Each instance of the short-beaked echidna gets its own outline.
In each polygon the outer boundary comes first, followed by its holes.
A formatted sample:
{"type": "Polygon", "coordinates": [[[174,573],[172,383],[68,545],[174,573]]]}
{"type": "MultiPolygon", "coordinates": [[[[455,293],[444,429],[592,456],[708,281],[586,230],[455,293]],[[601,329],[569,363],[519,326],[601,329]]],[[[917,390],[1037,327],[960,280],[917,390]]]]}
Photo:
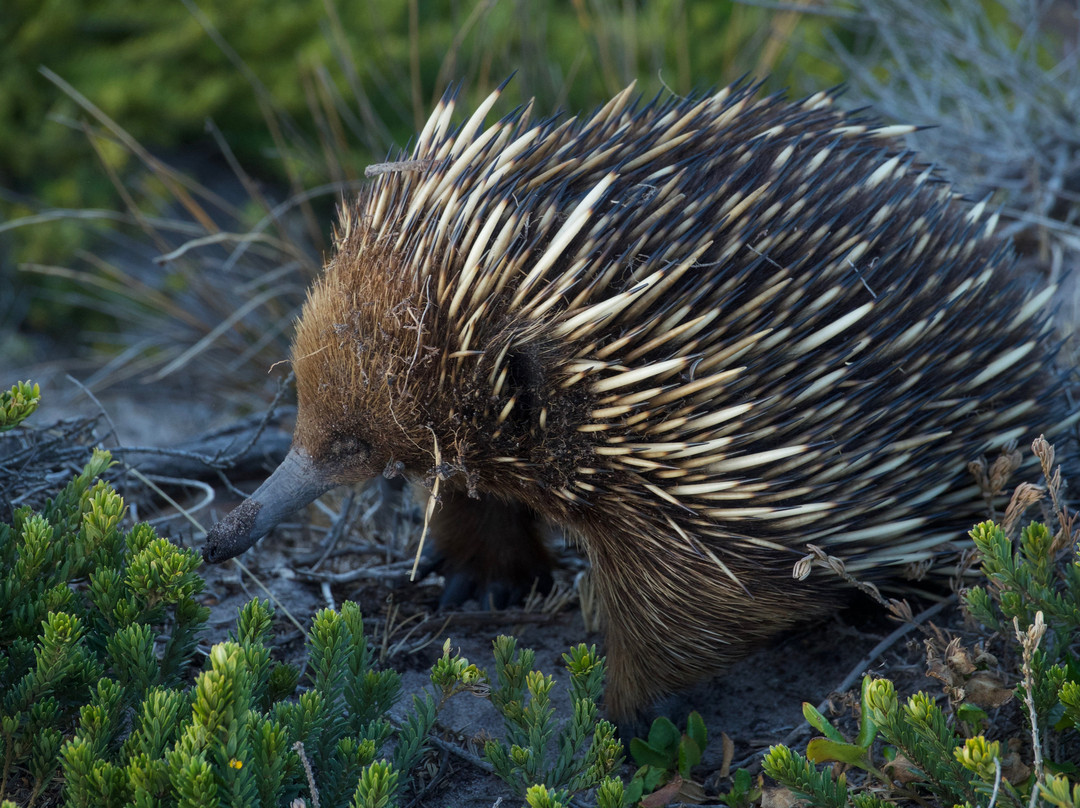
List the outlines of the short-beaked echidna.
{"type": "Polygon", "coordinates": [[[277,472],[208,535],[206,555],[212,561],[237,555],[284,517],[329,488],[398,469],[414,480],[439,480],[447,518],[435,537],[444,556],[481,580],[530,581],[547,561],[536,531],[503,523],[534,513],[580,539],[605,613],[610,674],[607,708],[618,719],[632,718],[653,700],[713,672],[753,642],[834,606],[838,579],[822,574],[794,582],[792,567],[810,541],[846,560],[848,570],[871,579],[935,555],[974,521],[981,499],[964,467],[977,453],[1057,428],[1065,416],[1045,366],[1053,340],[1048,311],[1054,288],[1030,289],[1015,275],[1010,246],[992,237],[995,222],[895,143],[908,127],[889,127],[838,110],[825,92],[795,103],[738,85],[706,97],[635,102],[629,88],[586,119],[532,121],[529,106],[485,127],[497,91],[459,128],[451,128],[454,97],[443,98],[410,152],[382,173],[341,216],[335,254],[308,296],[291,351],[300,402],[292,451],[277,472]]]}

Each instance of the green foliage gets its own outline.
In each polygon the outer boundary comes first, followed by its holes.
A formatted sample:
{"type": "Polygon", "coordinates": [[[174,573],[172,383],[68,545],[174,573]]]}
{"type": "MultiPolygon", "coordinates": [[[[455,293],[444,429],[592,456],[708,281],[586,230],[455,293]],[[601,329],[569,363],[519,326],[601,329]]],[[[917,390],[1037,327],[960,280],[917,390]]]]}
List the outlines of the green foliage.
{"type": "MultiPolygon", "coordinates": [[[[1080,663],[1075,650],[1075,640],[1080,634],[1080,544],[1063,532],[1056,537],[1045,524],[1034,522],[1022,529],[1016,546],[1000,526],[985,521],[973,529],[971,535],[981,556],[981,570],[987,580],[986,586],[973,587],[965,593],[964,602],[970,614],[983,624],[1007,635],[1015,635],[1022,648],[1024,663],[1022,670],[1023,683],[1019,689],[1031,725],[1038,731],[1080,731],[1080,663]]],[[[1057,502],[1060,477],[1047,474],[1048,484],[1057,502]]],[[[1071,522],[1060,512],[1059,523],[1067,526],[1071,522]]],[[[1052,461],[1053,449],[1043,449],[1044,455],[1052,461]]]]}
{"type": "MultiPolygon", "coordinates": [[[[417,698],[397,733],[385,715],[401,691],[396,672],[374,672],[357,605],[346,602],[339,613],[326,609],[317,614],[308,635],[310,688],[295,700],[266,702],[274,671],[265,644],[273,614],[268,605],[254,600],[241,609],[235,638],[212,647],[206,668],[189,690],[152,687],[130,711],[125,710],[125,688],[111,679],[102,679],[90,704],[82,708],[75,736],[64,743],[60,753],[68,803],[74,808],[108,805],[198,806],[217,803],[239,806],[277,806],[299,797],[310,786],[302,754],[318,762],[313,783],[323,806],[395,806],[403,778],[422,755],[439,706],[466,685],[443,678],[441,700],[417,698]],[[392,761],[375,759],[394,734],[397,740],[392,761]],[[125,714],[134,712],[131,734],[121,742],[125,714]]],[[[456,667],[466,674],[476,672],[446,653],[436,668],[456,667]]]]}
{"type": "Polygon", "coordinates": [[[757,782],[746,769],[739,768],[732,778],[732,786],[729,792],[719,794],[719,801],[731,808],[749,808],[758,803],[762,795],[760,777],[757,782]]]}
{"type": "Polygon", "coordinates": [[[639,765],[665,769],[671,773],[677,772],[685,778],[689,778],[691,768],[699,763],[707,740],[707,732],[703,721],[697,712],[691,712],[688,718],[686,734],[682,734],[670,720],[664,717],[657,718],[651,726],[647,741],[637,737],[631,741],[630,752],[639,765]]]}
{"type": "Polygon", "coordinates": [[[762,763],[765,772],[771,777],[784,785],[813,805],[825,808],[846,808],[848,801],[848,793],[845,774],[835,778],[827,771],[820,771],[806,758],[782,745],[777,745],[770,748],[762,763]]]}
{"type": "MultiPolygon", "coordinates": [[[[567,792],[555,789],[551,789],[541,784],[536,784],[527,789],[524,796],[528,808],[570,808],[571,803],[567,797],[567,792]]],[[[623,806],[632,804],[624,794],[624,787],[622,782],[619,778],[608,776],[596,786],[595,798],[597,808],[619,808],[623,806]]]]}
{"type": "Polygon", "coordinates": [[[1064,776],[1052,776],[1045,784],[1039,783],[1040,796],[1049,803],[1060,808],[1080,808],[1080,784],[1071,784],[1064,776]]]}
{"type": "Polygon", "coordinates": [[[630,743],[630,751],[639,768],[635,773],[627,789],[627,796],[631,803],[636,803],[643,796],[651,793],[669,782],[677,775],[687,782],[691,781],[691,769],[700,762],[707,740],[707,732],[700,714],[692,711],[687,719],[687,733],[681,733],[672,721],[662,716],[654,720],[650,728],[647,739],[633,738],[630,743]]]}
{"type": "Polygon", "coordinates": [[[894,746],[908,760],[930,791],[939,798],[953,804],[968,802],[975,804],[978,800],[975,787],[975,774],[963,765],[956,753],[965,742],[952,728],[940,707],[925,693],[915,693],[902,707],[898,704],[892,683],[887,680],[878,680],[870,684],[868,695],[872,714],[883,738],[894,746]]]}
{"type": "Polygon", "coordinates": [[[513,787],[515,793],[539,805],[567,803],[573,793],[600,786],[613,800],[616,787],[608,781],[622,761],[622,746],[616,737],[613,725],[598,717],[597,703],[602,691],[605,663],[594,647],[579,645],[563,656],[570,677],[569,688],[573,712],[566,724],[556,733],[555,710],[549,703],[553,679],[533,669],[535,655],[529,648],[518,652],[513,637],[499,636],[493,644],[496,677],[490,693],[491,700],[502,716],[506,732],[506,742],[490,741],[485,745],[484,754],[499,776],[513,787]]]}
{"type": "Polygon", "coordinates": [[[813,763],[838,762],[858,767],[881,778],[886,778],[873,764],[871,753],[872,745],[878,734],[878,728],[873,716],[872,702],[869,696],[874,684],[871,676],[865,676],[862,681],[861,692],[859,731],[855,742],[848,742],[838,730],[812,704],[803,703],[803,714],[808,722],[824,736],[813,739],[807,745],[807,759],[813,763]]]}
{"type": "Polygon", "coordinates": [[[28,382],[17,382],[9,391],[0,391],[0,432],[11,430],[18,425],[37,409],[40,399],[39,385],[28,382]]]}
{"type": "Polygon", "coordinates": [[[569,808],[569,803],[562,800],[558,791],[550,789],[543,785],[537,785],[529,786],[525,794],[526,805],[530,808],[569,808]]]}
{"type": "Polygon", "coordinates": [[[384,760],[365,767],[360,777],[352,803],[350,808],[393,808],[396,804],[393,798],[398,786],[398,772],[394,770],[393,766],[384,760]]]}
{"type": "Polygon", "coordinates": [[[981,556],[981,570],[987,581],[987,585],[973,587],[965,593],[964,602],[970,614],[983,624],[999,632],[1011,632],[1014,618],[1023,630],[1034,624],[1036,613],[1042,612],[1048,627],[1048,654],[1057,659],[1080,630],[1080,554],[1070,563],[1057,563],[1052,551],[1054,536],[1046,526],[1035,521],[1021,531],[1018,547],[994,522],[983,522],[969,532],[981,556]]]}
{"type": "MultiPolygon", "coordinates": [[[[1080,628],[1080,547],[1066,534],[1057,539],[1044,524],[1032,523],[1021,531],[1017,547],[1000,526],[986,521],[970,532],[981,555],[981,569],[988,583],[968,590],[963,600],[970,614],[981,623],[1016,640],[1016,657],[1022,660],[1017,691],[1023,704],[1035,754],[1035,770],[1030,777],[1026,768],[1003,773],[1003,743],[972,732],[987,723],[987,712],[976,704],[960,703],[951,719],[932,696],[918,692],[902,703],[889,679],[863,680],[859,738],[850,743],[819,713],[807,704],[803,714],[825,736],[809,742],[806,758],[782,746],[773,747],[763,762],[766,773],[815,805],[842,808],[852,802],[860,808],[883,804],[878,796],[866,792],[851,796],[844,775],[834,778],[828,770],[818,771],[814,764],[835,760],[862,768],[892,791],[892,799],[925,801],[931,796],[940,805],[984,805],[991,801],[1016,808],[1043,804],[1077,808],[1080,785],[1070,781],[1068,760],[1042,762],[1043,750],[1064,748],[1048,741],[1057,735],[1080,731],[1080,668],[1073,647],[1080,628]],[[873,763],[873,744],[878,738],[890,745],[909,785],[901,785],[873,763]],[[962,737],[959,727],[972,737],[962,737]]],[[[1053,452],[1037,442],[1036,450],[1047,469],[1053,452]]],[[[1059,481],[1047,474],[1056,504],[1059,481]]]]}
{"type": "MultiPolygon", "coordinates": [[[[139,137],[149,139],[159,147],[174,147],[202,136],[201,123],[209,115],[236,132],[237,148],[250,156],[273,144],[268,132],[255,124],[262,120],[259,93],[269,90],[278,105],[292,113],[304,110],[303,84],[296,80],[297,69],[334,61],[333,42],[319,31],[325,14],[320,3],[273,4],[263,0],[202,4],[206,22],[245,57],[250,74],[238,69],[207,34],[198,16],[181,5],[132,7],[119,0],[92,0],[84,3],[54,0],[45,4],[11,3],[0,21],[0,39],[7,44],[0,56],[0,117],[13,123],[0,136],[0,176],[9,184],[23,184],[42,168],[55,177],[57,168],[67,168],[69,181],[55,179],[42,189],[58,206],[100,202],[107,183],[103,175],[88,189],[78,187],[88,174],[70,171],[72,161],[85,149],[78,132],[46,121],[49,115],[72,119],[78,110],[38,73],[39,64],[78,84],[78,89],[139,137]],[[253,88],[249,76],[263,85],[253,88]]],[[[352,4],[341,4],[342,20],[354,41],[373,38],[379,21],[352,4]]],[[[123,154],[107,146],[102,157],[113,169],[122,167],[123,154]]]]}
{"type": "MultiPolygon", "coordinates": [[[[157,537],[147,524],[123,531],[124,501],[106,483],[93,481],[113,463],[108,452],[97,450],[81,472],[36,514],[27,507],[15,509],[13,523],[0,525],[0,742],[3,756],[0,786],[17,770],[29,772],[35,799],[57,774],[57,753],[77,716],[81,725],[83,754],[98,755],[115,743],[127,711],[153,688],[181,681],[192,661],[196,634],[206,620],[207,610],[195,601],[204,584],[194,571],[200,562],[195,551],[181,550],[157,537]],[[171,633],[160,654],[155,653],[154,639],[167,627],[171,633]]],[[[112,788],[107,779],[100,788],[112,788]]]]}

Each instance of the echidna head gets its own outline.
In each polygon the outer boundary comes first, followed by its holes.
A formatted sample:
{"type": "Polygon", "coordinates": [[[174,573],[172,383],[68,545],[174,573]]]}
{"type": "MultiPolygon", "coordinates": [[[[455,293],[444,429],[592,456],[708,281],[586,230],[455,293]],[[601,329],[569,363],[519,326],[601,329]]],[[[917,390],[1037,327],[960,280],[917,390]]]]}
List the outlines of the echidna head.
{"type": "Polygon", "coordinates": [[[412,368],[402,365],[399,357],[414,355],[407,341],[417,342],[417,332],[402,327],[416,316],[417,297],[401,285],[387,282],[386,256],[371,248],[363,256],[339,243],[339,253],[309,293],[292,346],[292,364],[297,383],[298,413],[292,448],[280,466],[248,499],[209,531],[203,557],[214,563],[243,553],[283,519],[334,487],[362,482],[381,472],[389,462],[400,458],[406,423],[413,426],[406,434],[415,434],[421,410],[413,396],[401,394],[403,389],[415,387],[406,378],[412,368]]]}

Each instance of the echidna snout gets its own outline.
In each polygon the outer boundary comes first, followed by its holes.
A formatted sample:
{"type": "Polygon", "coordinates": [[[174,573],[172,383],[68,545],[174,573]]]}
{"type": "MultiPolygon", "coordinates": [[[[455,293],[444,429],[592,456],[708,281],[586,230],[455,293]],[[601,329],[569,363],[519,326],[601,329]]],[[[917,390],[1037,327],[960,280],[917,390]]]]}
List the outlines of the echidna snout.
{"type": "Polygon", "coordinates": [[[248,498],[209,530],[203,552],[204,559],[211,563],[218,563],[241,554],[264,536],[283,519],[311,502],[340,483],[313,463],[309,454],[300,447],[294,447],[270,477],[248,498]]]}
{"type": "Polygon", "coordinates": [[[963,469],[976,454],[1060,428],[1068,419],[1051,362],[1050,288],[1030,289],[1016,276],[1010,246],[993,237],[995,217],[958,199],[948,184],[895,142],[907,130],[838,111],[827,93],[794,103],[737,85],[707,97],[671,98],[639,106],[629,88],[587,118],[532,121],[530,106],[486,126],[497,91],[460,127],[451,128],[456,101],[445,97],[402,162],[381,174],[341,216],[335,255],[309,294],[291,350],[300,404],[292,460],[208,536],[208,559],[240,551],[286,512],[334,484],[356,481],[389,467],[440,487],[447,519],[436,537],[443,554],[481,580],[527,578],[548,562],[534,532],[485,529],[485,507],[539,517],[567,529],[588,556],[607,621],[608,712],[630,719],[651,702],[714,671],[750,645],[829,608],[840,592],[837,579],[820,573],[797,583],[790,571],[810,541],[843,558],[853,574],[876,580],[949,551],[976,517],[982,500],[963,469]]]}

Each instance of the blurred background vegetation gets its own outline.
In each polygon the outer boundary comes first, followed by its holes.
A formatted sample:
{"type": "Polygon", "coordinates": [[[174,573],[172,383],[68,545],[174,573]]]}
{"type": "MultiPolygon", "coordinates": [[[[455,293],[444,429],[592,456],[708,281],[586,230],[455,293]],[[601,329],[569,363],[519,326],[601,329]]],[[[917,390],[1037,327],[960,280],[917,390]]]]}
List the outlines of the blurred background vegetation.
{"type": "Polygon", "coordinates": [[[799,95],[844,82],[851,84],[850,105],[874,101],[885,116],[940,126],[939,158],[955,165],[970,188],[1008,193],[1050,187],[1065,213],[1042,206],[1038,215],[1066,223],[1074,219],[1077,172],[1076,3],[1050,0],[799,0],[795,2],[692,0],[171,0],[4,0],[0,35],[0,370],[61,353],[96,357],[95,385],[133,376],[161,380],[198,362],[200,370],[263,377],[268,366],[285,355],[291,320],[309,279],[321,266],[336,202],[362,184],[363,168],[407,144],[447,85],[459,81],[468,107],[513,73],[501,110],[535,96],[537,111],[588,111],[634,79],[645,98],[665,90],[681,94],[727,83],[745,74],[765,78],[765,88],[799,95]],[[1048,141],[1065,145],[1064,158],[1043,165],[1048,141]]]}

